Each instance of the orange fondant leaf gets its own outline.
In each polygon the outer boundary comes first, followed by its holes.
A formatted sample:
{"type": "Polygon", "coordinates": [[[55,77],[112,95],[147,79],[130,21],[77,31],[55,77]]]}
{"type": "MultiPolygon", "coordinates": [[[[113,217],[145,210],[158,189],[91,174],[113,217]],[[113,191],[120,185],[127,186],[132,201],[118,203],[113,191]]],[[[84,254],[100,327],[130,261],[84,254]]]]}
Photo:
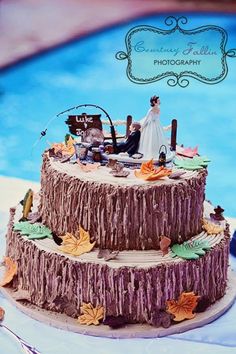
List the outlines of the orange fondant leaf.
{"type": "Polygon", "coordinates": [[[223,227],[207,221],[206,219],[203,219],[203,223],[202,228],[208,233],[206,234],[212,235],[221,233],[224,230],[223,227]]]}
{"type": "Polygon", "coordinates": [[[95,242],[91,243],[90,242],[90,237],[89,233],[85,231],[82,227],[79,227],[79,231],[76,232],[75,237],[72,233],[67,233],[63,236],[61,236],[62,240],[62,243],[60,247],[59,245],[59,248],[62,252],[70,254],[75,256],[79,256],[83,254],[91,251],[95,244],[95,242]]]}
{"type": "Polygon", "coordinates": [[[63,155],[73,155],[75,152],[74,143],[75,143],[74,139],[70,136],[68,139],[66,144],[64,143],[56,143],[52,144],[51,148],[53,148],[55,153],[61,151],[63,155]]]}
{"type": "Polygon", "coordinates": [[[93,324],[95,325],[99,325],[100,323],[99,321],[103,319],[104,315],[104,309],[102,306],[98,306],[94,308],[91,303],[85,304],[87,303],[82,303],[82,305],[80,309],[83,314],[78,318],[78,322],[81,324],[89,325],[93,324]]]}
{"type": "Polygon", "coordinates": [[[165,236],[161,236],[160,239],[161,239],[160,242],[160,248],[162,252],[163,257],[164,256],[168,253],[168,249],[171,243],[171,239],[165,236]]]}
{"type": "Polygon", "coordinates": [[[194,318],[196,314],[194,313],[193,312],[197,305],[198,300],[200,297],[195,295],[194,292],[183,292],[180,296],[178,300],[170,300],[166,302],[167,306],[167,312],[175,316],[173,320],[178,322],[181,321],[185,319],[190,319],[194,318]]]}
{"type": "Polygon", "coordinates": [[[156,168],[155,167],[153,163],[153,160],[151,160],[147,162],[142,164],[140,170],[135,170],[134,173],[137,178],[140,178],[146,181],[154,181],[164,177],[169,176],[172,172],[172,170],[167,168],[163,166],[156,168]]]}
{"type": "Polygon", "coordinates": [[[100,166],[100,163],[95,163],[91,164],[93,163],[82,164],[78,158],[77,162],[80,168],[83,172],[89,172],[97,170],[100,166]]]}
{"type": "Polygon", "coordinates": [[[0,321],[2,321],[4,319],[5,311],[1,306],[0,308],[0,321]]]}
{"type": "Polygon", "coordinates": [[[0,281],[0,286],[2,286],[2,287],[10,283],[12,280],[14,276],[17,272],[17,263],[13,261],[10,257],[4,257],[4,262],[6,269],[4,276],[1,282],[0,281]]]}

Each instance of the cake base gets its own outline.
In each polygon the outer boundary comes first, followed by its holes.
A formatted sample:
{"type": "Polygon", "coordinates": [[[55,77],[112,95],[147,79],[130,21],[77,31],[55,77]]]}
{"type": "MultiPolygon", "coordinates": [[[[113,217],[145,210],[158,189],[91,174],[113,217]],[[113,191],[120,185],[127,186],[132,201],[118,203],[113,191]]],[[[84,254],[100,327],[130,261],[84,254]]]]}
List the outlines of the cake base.
{"type": "Polygon", "coordinates": [[[236,287],[236,277],[232,270],[229,274],[229,280],[225,296],[209,307],[209,309],[201,313],[197,313],[195,318],[191,320],[187,320],[176,324],[168,328],[154,327],[147,324],[129,324],[124,327],[117,329],[112,329],[108,326],[102,324],[98,326],[90,325],[92,326],[81,325],[74,319],[66,315],[45,310],[27,302],[20,302],[15,300],[14,295],[15,292],[10,288],[0,288],[0,290],[7,299],[21,311],[32,318],[44,323],[55,327],[61,329],[74,332],[81,334],[94,336],[120,339],[125,338],[152,338],[163,337],[169,335],[181,333],[198,327],[201,327],[213,321],[219,317],[232,306],[236,297],[235,289],[236,287]]]}

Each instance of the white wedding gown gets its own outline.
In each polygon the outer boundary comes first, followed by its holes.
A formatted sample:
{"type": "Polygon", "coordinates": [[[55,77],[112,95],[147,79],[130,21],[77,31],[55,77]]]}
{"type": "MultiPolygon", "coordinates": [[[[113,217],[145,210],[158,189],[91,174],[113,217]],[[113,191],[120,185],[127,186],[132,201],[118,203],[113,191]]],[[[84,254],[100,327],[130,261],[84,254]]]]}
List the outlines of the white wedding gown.
{"type": "Polygon", "coordinates": [[[154,112],[151,107],[146,116],[140,121],[141,127],[141,134],[138,152],[143,153],[143,159],[153,159],[155,160],[159,158],[160,151],[161,145],[165,145],[166,149],[162,147],[161,151],[165,152],[167,157],[171,155],[171,152],[166,138],[164,134],[164,131],[160,123],[159,114],[160,113],[154,112]]]}

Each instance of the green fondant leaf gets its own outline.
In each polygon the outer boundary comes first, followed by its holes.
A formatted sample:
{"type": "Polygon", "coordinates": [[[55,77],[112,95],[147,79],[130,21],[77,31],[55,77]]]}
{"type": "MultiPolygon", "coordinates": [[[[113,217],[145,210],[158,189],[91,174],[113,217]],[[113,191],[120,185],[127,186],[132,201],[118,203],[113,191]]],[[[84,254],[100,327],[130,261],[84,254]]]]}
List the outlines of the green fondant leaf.
{"type": "Polygon", "coordinates": [[[191,242],[187,241],[180,245],[178,244],[173,245],[171,248],[172,253],[172,257],[178,256],[184,259],[197,259],[205,254],[205,250],[209,250],[211,248],[208,242],[206,241],[200,241],[196,240],[191,242]]]}
{"type": "Polygon", "coordinates": [[[43,225],[39,224],[31,224],[27,221],[25,222],[21,222],[14,224],[14,230],[21,231],[22,234],[27,236],[30,239],[40,239],[48,237],[48,238],[52,238],[52,234],[50,229],[47,227],[43,225]]]}
{"type": "Polygon", "coordinates": [[[174,163],[177,167],[178,168],[182,168],[188,170],[197,170],[207,166],[210,161],[206,156],[200,156],[202,157],[196,156],[192,157],[194,158],[188,158],[176,159],[175,158],[174,163]]]}

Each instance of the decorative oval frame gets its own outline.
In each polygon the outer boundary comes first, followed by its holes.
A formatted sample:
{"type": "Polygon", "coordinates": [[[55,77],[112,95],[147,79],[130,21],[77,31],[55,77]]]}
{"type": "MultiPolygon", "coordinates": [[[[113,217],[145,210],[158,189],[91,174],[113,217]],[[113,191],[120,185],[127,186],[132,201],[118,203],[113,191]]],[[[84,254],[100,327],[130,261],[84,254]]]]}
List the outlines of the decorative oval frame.
{"type": "Polygon", "coordinates": [[[226,57],[236,57],[236,49],[225,50],[228,39],[228,34],[224,29],[218,26],[210,25],[203,26],[190,30],[186,30],[181,27],[181,25],[186,25],[188,21],[186,17],[182,16],[178,18],[170,16],[165,19],[166,26],[173,27],[167,30],[145,25],[142,25],[134,27],[126,34],[125,40],[127,52],[121,51],[117,52],[115,57],[119,60],[123,60],[127,59],[128,63],[126,71],[129,80],[137,84],[146,84],[151,83],[170,77],[167,81],[167,84],[172,87],[178,85],[183,88],[187,87],[189,84],[189,78],[193,78],[203,83],[210,84],[216,84],[225,79],[228,73],[228,67],[226,57]],[[132,36],[138,32],[148,31],[163,35],[170,35],[177,31],[178,31],[184,35],[196,34],[208,31],[218,31],[221,35],[220,47],[222,71],[217,77],[209,78],[200,74],[195,71],[188,70],[178,73],[174,71],[167,71],[148,79],[137,77],[132,74],[132,68],[133,64],[132,59],[132,36]]]}

